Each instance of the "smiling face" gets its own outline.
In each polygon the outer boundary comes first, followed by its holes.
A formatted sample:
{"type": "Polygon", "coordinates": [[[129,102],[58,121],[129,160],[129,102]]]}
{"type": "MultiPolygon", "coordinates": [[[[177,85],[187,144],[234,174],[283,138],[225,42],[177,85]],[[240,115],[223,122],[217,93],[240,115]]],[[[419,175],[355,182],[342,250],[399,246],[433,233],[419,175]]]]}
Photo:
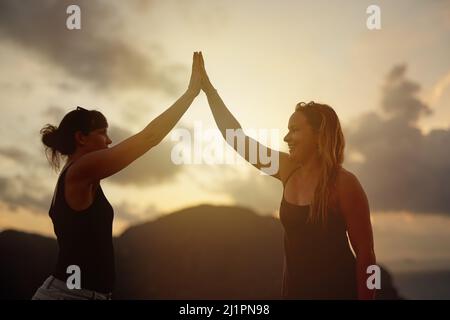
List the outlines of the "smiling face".
{"type": "Polygon", "coordinates": [[[318,140],[318,136],[308,122],[306,117],[300,112],[294,112],[291,116],[289,120],[288,127],[288,134],[284,137],[284,141],[288,144],[289,148],[289,152],[291,159],[295,160],[300,162],[308,156],[316,152],[317,152],[318,140]]]}

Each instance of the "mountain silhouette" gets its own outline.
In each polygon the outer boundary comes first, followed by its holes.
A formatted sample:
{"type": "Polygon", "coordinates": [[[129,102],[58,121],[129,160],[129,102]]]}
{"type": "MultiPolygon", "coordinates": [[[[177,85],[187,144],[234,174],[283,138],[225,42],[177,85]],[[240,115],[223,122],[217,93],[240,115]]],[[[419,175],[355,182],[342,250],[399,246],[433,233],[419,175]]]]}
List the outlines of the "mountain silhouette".
{"type": "MultiPolygon", "coordinates": [[[[240,207],[202,205],[177,211],[149,222],[129,227],[122,235],[114,238],[117,279],[114,299],[281,299],[281,286],[283,263],[283,230],[278,220],[272,217],[259,215],[248,209],[240,207]]],[[[56,239],[10,230],[0,233],[0,299],[30,299],[35,291],[52,271],[56,261],[57,249],[56,239]]],[[[376,296],[380,299],[396,299],[400,298],[388,272],[382,267],[382,288],[376,296]]]]}

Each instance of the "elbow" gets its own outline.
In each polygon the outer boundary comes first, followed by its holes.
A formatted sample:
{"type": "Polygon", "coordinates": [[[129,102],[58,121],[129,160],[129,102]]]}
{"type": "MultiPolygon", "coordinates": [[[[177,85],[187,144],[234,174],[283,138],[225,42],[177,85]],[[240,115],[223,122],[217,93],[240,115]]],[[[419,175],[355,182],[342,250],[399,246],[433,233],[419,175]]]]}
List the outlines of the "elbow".
{"type": "Polygon", "coordinates": [[[152,137],[151,139],[150,137],[149,144],[149,149],[154,147],[161,143],[161,142],[163,139],[163,137],[152,137]]]}
{"type": "Polygon", "coordinates": [[[140,134],[142,135],[142,139],[148,147],[147,149],[149,149],[157,145],[162,141],[163,137],[162,137],[155,132],[155,130],[145,130],[147,131],[142,131],[140,134]]]}

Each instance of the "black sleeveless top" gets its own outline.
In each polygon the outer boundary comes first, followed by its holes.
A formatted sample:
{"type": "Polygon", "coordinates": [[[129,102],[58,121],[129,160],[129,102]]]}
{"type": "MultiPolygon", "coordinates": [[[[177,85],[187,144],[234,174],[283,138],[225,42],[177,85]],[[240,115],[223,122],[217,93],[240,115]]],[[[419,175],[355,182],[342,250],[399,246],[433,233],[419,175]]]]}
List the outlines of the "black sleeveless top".
{"type": "Polygon", "coordinates": [[[283,281],[283,298],[288,299],[357,299],[356,269],[356,262],[347,238],[345,221],[340,213],[330,209],[325,223],[308,220],[310,205],[296,205],[285,201],[284,190],[280,208],[280,219],[284,229],[284,239],[285,259],[283,281]]]}
{"type": "Polygon", "coordinates": [[[112,207],[106,198],[99,184],[93,202],[86,210],[76,211],[70,208],[65,199],[65,176],[70,164],[62,172],[59,177],[49,214],[52,220],[59,248],[57,263],[53,276],[65,282],[70,274],[66,273],[68,265],[78,265],[81,272],[81,288],[92,290],[103,293],[110,293],[113,289],[115,277],[114,254],[112,239],[112,225],[114,213],[112,207]]]}

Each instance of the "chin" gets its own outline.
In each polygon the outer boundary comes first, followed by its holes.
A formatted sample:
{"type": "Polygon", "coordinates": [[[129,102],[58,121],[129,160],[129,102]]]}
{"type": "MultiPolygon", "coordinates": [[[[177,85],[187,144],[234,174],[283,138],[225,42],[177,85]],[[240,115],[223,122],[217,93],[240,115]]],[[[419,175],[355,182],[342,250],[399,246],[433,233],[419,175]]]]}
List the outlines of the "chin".
{"type": "Polygon", "coordinates": [[[299,161],[301,158],[300,154],[298,152],[294,151],[295,152],[289,152],[289,157],[290,159],[295,161],[299,161]]]}

